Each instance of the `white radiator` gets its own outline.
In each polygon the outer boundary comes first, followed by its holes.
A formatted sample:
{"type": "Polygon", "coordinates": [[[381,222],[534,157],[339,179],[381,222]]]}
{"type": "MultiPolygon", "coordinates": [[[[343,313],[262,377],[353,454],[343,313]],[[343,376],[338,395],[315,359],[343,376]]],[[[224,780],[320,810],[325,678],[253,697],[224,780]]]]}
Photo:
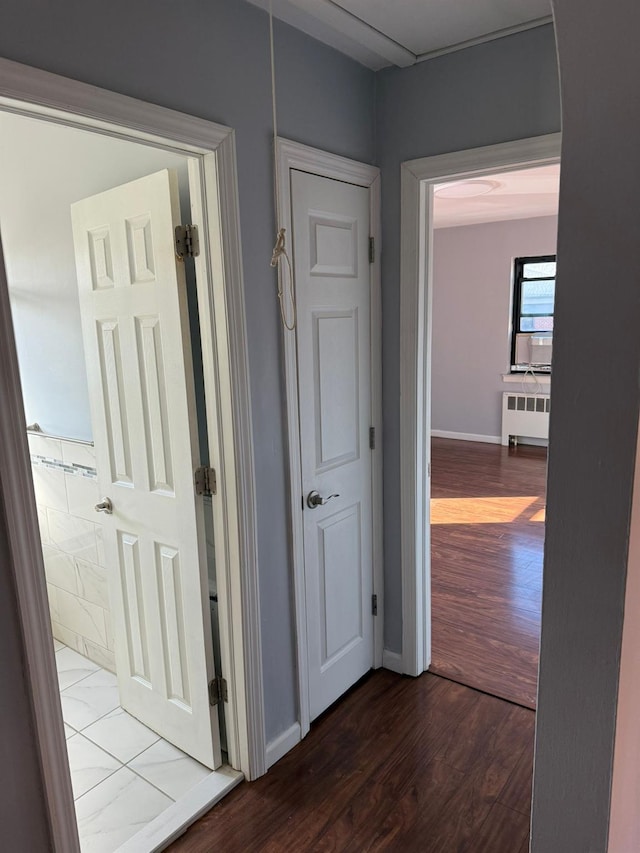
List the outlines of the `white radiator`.
{"type": "Polygon", "coordinates": [[[532,395],[517,393],[503,392],[502,419],[502,429],[501,444],[507,446],[511,441],[516,442],[518,437],[525,437],[543,439],[548,439],[549,427],[550,398],[549,394],[540,394],[532,395]]]}

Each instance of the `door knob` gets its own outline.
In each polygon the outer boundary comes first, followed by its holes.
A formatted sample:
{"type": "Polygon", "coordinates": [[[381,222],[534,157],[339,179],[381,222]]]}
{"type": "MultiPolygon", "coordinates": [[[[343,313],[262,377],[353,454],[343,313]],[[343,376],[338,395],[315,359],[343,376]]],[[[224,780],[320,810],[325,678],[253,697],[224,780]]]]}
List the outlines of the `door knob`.
{"type": "Polygon", "coordinates": [[[106,497],[102,499],[102,501],[95,505],[95,512],[103,512],[107,514],[112,514],[113,506],[110,498],[106,497]]]}
{"type": "Polygon", "coordinates": [[[333,498],[340,497],[340,494],[332,494],[325,498],[321,496],[317,490],[312,490],[308,495],[306,501],[308,507],[312,509],[324,505],[333,498]]]}

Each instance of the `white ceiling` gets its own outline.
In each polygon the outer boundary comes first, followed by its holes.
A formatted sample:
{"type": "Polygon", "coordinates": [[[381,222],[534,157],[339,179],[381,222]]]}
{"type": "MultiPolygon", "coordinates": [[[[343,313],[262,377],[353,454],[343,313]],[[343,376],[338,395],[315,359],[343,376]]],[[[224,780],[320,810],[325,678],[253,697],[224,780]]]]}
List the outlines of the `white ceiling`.
{"type": "Polygon", "coordinates": [[[403,67],[437,55],[551,21],[551,0],[249,0],[267,11],[272,1],[274,16],[351,56],[374,71],[392,64],[403,67]]]}
{"type": "Polygon", "coordinates": [[[552,215],[557,215],[558,205],[560,165],[541,167],[488,175],[455,183],[455,189],[451,183],[438,185],[435,189],[433,203],[434,227],[441,228],[552,215]],[[464,198],[445,198],[438,195],[438,187],[447,187],[449,192],[464,191],[461,185],[468,184],[471,192],[489,189],[483,183],[496,184],[487,193],[464,198]]]}

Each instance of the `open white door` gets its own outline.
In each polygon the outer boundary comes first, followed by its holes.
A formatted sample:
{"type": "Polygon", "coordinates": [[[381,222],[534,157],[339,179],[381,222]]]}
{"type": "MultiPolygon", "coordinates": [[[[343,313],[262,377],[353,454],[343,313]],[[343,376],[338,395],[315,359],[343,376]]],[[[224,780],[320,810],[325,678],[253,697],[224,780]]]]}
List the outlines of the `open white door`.
{"type": "Polygon", "coordinates": [[[302,472],[304,548],[310,718],[314,719],[372,667],[374,660],[373,625],[372,465],[368,434],[371,423],[370,272],[369,252],[370,204],[369,189],[291,169],[291,194],[298,322],[297,331],[300,434],[302,472]]]}
{"type": "Polygon", "coordinates": [[[217,708],[210,706],[208,684],[214,678],[202,504],[194,489],[194,471],[199,465],[196,420],[184,270],[175,253],[174,230],[179,221],[177,175],[165,170],[73,204],[72,217],[84,342],[101,495],[112,503],[112,512],[104,516],[104,544],[114,622],[117,673],[122,707],[169,741],[211,769],[221,764],[217,708]]]}

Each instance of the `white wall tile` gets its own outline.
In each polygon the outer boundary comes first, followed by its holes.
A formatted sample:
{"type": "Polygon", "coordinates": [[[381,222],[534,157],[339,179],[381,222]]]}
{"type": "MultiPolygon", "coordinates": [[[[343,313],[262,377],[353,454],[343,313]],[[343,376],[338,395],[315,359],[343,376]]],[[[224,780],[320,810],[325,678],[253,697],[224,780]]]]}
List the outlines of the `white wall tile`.
{"type": "Polygon", "coordinates": [[[93,479],[73,474],[65,474],[68,508],[70,514],[87,520],[93,523],[101,523],[102,519],[101,514],[95,511],[95,506],[100,500],[97,481],[93,479]]]}
{"type": "MultiPolygon", "coordinates": [[[[115,657],[113,651],[103,647],[84,638],[80,638],[81,653],[96,664],[114,674],[116,673],[115,657]]],[[[109,614],[105,614],[107,619],[109,614]]]]}
{"type": "MultiPolygon", "coordinates": [[[[59,617],[57,595],[58,589],[47,582],[47,590],[50,614],[52,623],[59,621],[59,617]]],[[[54,632],[54,637],[56,636],[54,632]]]]}
{"type": "Polygon", "coordinates": [[[69,590],[75,592],[81,597],[108,610],[109,608],[109,600],[106,569],[101,566],[84,561],[76,558],[75,563],[76,573],[77,589],[69,590]]]}
{"type": "Polygon", "coordinates": [[[95,468],[96,464],[96,456],[94,446],[62,441],[62,460],[67,464],[95,468]]]}
{"type": "Polygon", "coordinates": [[[46,512],[46,508],[41,505],[37,505],[37,511],[41,542],[44,546],[50,543],[47,514],[46,512]]]}
{"type": "Polygon", "coordinates": [[[36,503],[48,509],[52,509],[67,512],[68,506],[64,472],[42,466],[32,465],[32,474],[36,499],[36,503]]]}
{"type": "Polygon", "coordinates": [[[81,653],[81,644],[82,638],[72,630],[61,624],[57,620],[52,622],[52,628],[53,636],[67,647],[75,650],[81,653]]]}
{"type": "Polygon", "coordinates": [[[64,552],[50,546],[43,546],[43,555],[44,559],[45,573],[48,583],[72,593],[77,593],[77,574],[76,565],[74,559],[64,552]]]}
{"type": "Polygon", "coordinates": [[[105,612],[102,608],[60,589],[57,592],[58,622],[78,634],[106,648],[107,644],[105,620],[105,612]]]}
{"type": "Polygon", "coordinates": [[[29,449],[31,454],[41,456],[58,460],[62,460],[62,454],[61,441],[29,433],[28,440],[29,449]]]}
{"type": "Polygon", "coordinates": [[[51,543],[61,550],[93,563],[98,563],[98,554],[96,542],[95,525],[88,521],[48,508],[47,513],[51,543]]]}

